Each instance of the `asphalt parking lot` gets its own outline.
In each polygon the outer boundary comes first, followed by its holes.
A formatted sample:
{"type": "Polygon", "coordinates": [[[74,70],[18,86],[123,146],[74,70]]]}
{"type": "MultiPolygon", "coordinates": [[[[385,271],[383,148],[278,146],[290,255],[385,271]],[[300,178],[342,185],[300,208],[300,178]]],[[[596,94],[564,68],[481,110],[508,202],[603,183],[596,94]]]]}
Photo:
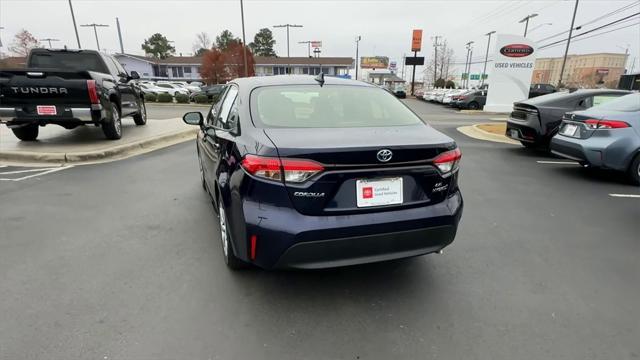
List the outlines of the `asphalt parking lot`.
{"type": "MultiPolygon", "coordinates": [[[[640,243],[640,198],[610,195],[640,195],[640,189],[627,184],[621,175],[605,172],[589,172],[573,164],[516,146],[472,139],[458,132],[456,127],[489,121],[486,115],[462,115],[444,107],[415,100],[405,100],[422,118],[457,141],[463,152],[461,180],[465,209],[457,238],[444,254],[363,266],[319,271],[228,271],[224,264],[213,207],[200,187],[193,141],[117,162],[71,167],[18,181],[0,181],[0,358],[99,359],[548,359],[628,359],[640,357],[640,314],[637,310],[640,243]]],[[[19,175],[20,168],[0,168],[0,178],[19,175]]],[[[158,110],[170,118],[190,108],[158,110]]]]}

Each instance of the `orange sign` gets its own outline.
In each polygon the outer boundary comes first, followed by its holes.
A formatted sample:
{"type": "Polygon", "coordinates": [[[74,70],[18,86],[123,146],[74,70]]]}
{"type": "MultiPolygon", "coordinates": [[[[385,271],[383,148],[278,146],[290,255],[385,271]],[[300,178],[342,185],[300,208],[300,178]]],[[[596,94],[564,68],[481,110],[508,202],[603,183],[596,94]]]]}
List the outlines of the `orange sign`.
{"type": "Polygon", "coordinates": [[[421,49],[422,35],[422,30],[418,29],[414,29],[413,31],[411,52],[412,51],[420,51],[421,49]]]}

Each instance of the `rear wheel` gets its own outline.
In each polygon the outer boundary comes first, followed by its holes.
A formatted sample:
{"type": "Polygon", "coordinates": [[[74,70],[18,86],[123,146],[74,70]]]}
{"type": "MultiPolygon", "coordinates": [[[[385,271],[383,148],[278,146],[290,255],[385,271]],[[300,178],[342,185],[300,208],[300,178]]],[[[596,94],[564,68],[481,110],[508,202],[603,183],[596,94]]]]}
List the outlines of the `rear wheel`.
{"type": "Polygon", "coordinates": [[[39,132],[39,126],[36,124],[31,124],[17,128],[12,128],[12,131],[17,138],[23,141],[33,141],[37,139],[39,132]]]}
{"type": "Polygon", "coordinates": [[[121,122],[120,111],[115,103],[110,103],[110,110],[105,120],[102,124],[102,128],[103,132],[108,139],[115,140],[120,139],[122,135],[121,122]]]}
{"type": "Polygon", "coordinates": [[[140,126],[146,124],[147,120],[146,106],[144,100],[140,100],[140,108],[138,113],[133,116],[134,121],[136,125],[140,126]]]}
{"type": "Polygon", "coordinates": [[[471,110],[475,110],[479,109],[479,104],[477,102],[473,101],[468,104],[468,108],[471,110]]]}
{"type": "Polygon", "coordinates": [[[628,171],[628,174],[631,181],[634,185],[640,186],[640,154],[637,154],[635,158],[633,162],[632,162],[628,171]]]}
{"type": "Polygon", "coordinates": [[[220,234],[225,262],[228,267],[235,270],[243,268],[247,266],[247,264],[243,262],[235,256],[231,243],[232,239],[231,231],[228,227],[227,218],[222,202],[219,198],[218,204],[219,208],[218,212],[219,222],[220,234]]]}

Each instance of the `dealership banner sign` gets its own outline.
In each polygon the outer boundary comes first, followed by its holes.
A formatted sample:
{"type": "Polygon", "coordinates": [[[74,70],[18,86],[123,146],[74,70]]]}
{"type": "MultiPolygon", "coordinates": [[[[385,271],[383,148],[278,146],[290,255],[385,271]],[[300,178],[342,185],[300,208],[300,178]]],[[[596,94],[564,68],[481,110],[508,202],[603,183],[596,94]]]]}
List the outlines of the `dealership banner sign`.
{"type": "Polygon", "coordinates": [[[490,80],[488,91],[485,111],[507,112],[511,111],[514,103],[528,98],[532,75],[536,57],[537,45],[533,42],[524,37],[516,35],[498,34],[496,41],[494,55],[494,60],[489,67],[490,80]]]}

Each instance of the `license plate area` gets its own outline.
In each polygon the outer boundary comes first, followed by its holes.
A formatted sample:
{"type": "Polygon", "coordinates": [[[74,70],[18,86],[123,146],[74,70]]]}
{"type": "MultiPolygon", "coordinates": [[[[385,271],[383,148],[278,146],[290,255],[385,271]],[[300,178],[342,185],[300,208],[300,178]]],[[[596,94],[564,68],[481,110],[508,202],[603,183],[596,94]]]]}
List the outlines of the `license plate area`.
{"type": "Polygon", "coordinates": [[[57,111],[56,106],[52,105],[39,105],[36,107],[36,111],[38,115],[46,116],[57,115],[57,111]]]}
{"type": "Polygon", "coordinates": [[[399,204],[403,204],[403,181],[402,177],[389,177],[391,178],[369,179],[360,179],[356,180],[356,194],[357,208],[380,206],[399,204]]]}
{"type": "Polygon", "coordinates": [[[566,136],[575,137],[576,132],[578,132],[578,126],[573,124],[565,124],[561,131],[561,134],[566,136]]]}

